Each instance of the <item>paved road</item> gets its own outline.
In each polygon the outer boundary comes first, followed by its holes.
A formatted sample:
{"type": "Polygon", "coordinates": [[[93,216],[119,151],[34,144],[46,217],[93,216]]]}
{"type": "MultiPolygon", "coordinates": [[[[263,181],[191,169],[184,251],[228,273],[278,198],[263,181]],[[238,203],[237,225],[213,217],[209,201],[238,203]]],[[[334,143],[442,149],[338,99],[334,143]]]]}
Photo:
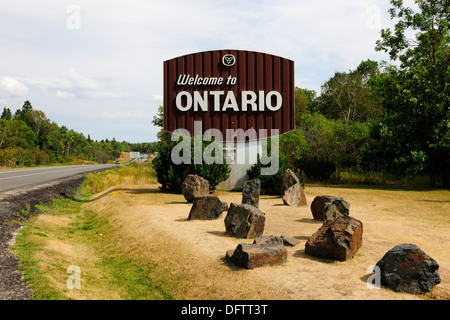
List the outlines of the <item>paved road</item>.
{"type": "Polygon", "coordinates": [[[0,170],[0,192],[24,187],[67,177],[82,173],[98,170],[115,168],[117,165],[109,164],[111,165],[89,165],[67,166],[39,167],[14,169],[4,169],[0,170]]]}

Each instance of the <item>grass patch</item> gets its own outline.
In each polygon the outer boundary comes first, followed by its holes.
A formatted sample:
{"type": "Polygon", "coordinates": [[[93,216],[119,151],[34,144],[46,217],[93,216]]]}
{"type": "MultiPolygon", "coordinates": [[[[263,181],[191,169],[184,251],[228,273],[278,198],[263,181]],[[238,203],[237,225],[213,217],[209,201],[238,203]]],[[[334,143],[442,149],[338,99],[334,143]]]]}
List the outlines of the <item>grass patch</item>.
{"type": "Polygon", "coordinates": [[[133,163],[129,165],[117,167],[113,169],[87,175],[82,187],[84,194],[88,194],[97,193],[119,184],[130,184],[134,185],[151,184],[157,183],[156,173],[153,168],[150,162],[145,164],[137,163],[133,163]]]}
{"type": "Polygon", "coordinates": [[[403,186],[407,185],[416,186],[429,186],[429,179],[427,175],[407,175],[403,177],[398,177],[387,173],[370,171],[365,171],[345,170],[337,170],[330,178],[328,182],[334,184],[361,185],[390,185],[403,186]]]}
{"type": "MultiPolygon", "coordinates": [[[[108,214],[100,214],[86,207],[88,195],[94,190],[105,188],[110,184],[110,180],[126,180],[150,171],[147,165],[133,165],[124,169],[120,168],[104,173],[90,175],[88,182],[79,189],[77,197],[70,199],[55,199],[48,203],[38,205],[37,209],[40,214],[31,216],[17,237],[15,245],[11,247],[12,252],[20,258],[22,264],[19,268],[23,273],[23,278],[33,291],[33,300],[66,300],[70,299],[83,300],[103,300],[124,299],[128,300],[147,299],[172,299],[171,288],[177,285],[161,276],[155,277],[154,273],[161,274],[156,263],[136,256],[130,257],[124,248],[113,241],[116,230],[109,220],[108,214]],[[71,276],[68,272],[69,266],[77,266],[81,271],[81,289],[68,289],[67,282],[71,276]]],[[[19,216],[28,215],[26,211],[15,214],[19,216]]]]}

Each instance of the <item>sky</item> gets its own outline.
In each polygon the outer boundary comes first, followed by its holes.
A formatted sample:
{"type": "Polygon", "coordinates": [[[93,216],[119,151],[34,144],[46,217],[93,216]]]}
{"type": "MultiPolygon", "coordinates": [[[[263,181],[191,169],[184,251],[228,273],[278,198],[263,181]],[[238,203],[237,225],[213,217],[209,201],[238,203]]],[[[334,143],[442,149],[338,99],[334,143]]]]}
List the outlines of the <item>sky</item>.
{"type": "Polygon", "coordinates": [[[112,139],[134,143],[156,141],[159,128],[152,125],[152,120],[163,100],[163,62],[182,55],[208,50],[233,49],[263,52],[293,60],[295,64],[295,86],[320,92],[321,85],[337,72],[354,70],[362,60],[389,61],[388,54],[374,50],[382,28],[393,27],[388,11],[390,5],[388,0],[318,0],[314,1],[298,0],[208,0],[167,0],[163,1],[143,0],[70,0],[26,0],[14,1],[0,0],[0,108],[7,107],[14,111],[22,107],[24,101],[29,100],[34,109],[42,110],[50,120],[97,140],[112,139]]]}

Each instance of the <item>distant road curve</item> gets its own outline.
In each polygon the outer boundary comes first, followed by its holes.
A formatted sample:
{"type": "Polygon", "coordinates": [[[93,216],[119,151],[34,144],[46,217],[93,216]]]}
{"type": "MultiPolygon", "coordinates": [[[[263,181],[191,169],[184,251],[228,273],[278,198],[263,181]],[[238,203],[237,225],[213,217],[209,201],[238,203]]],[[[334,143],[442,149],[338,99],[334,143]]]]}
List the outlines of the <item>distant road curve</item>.
{"type": "Polygon", "coordinates": [[[107,165],[85,165],[63,166],[41,167],[10,169],[0,169],[0,192],[16,189],[47,182],[58,179],[61,179],[83,173],[100,170],[111,169],[120,165],[109,164],[107,165]]]}

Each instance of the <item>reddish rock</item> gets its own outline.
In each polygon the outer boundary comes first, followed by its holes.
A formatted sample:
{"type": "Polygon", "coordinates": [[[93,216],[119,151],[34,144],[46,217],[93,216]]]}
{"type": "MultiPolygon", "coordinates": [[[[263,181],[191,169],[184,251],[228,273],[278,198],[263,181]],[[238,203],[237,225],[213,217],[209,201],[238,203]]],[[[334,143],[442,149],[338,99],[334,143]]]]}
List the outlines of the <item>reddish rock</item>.
{"type": "Polygon", "coordinates": [[[282,176],[280,184],[280,194],[283,196],[286,190],[295,185],[300,183],[299,180],[295,174],[291,169],[286,169],[288,170],[285,170],[282,176]]]}
{"type": "Polygon", "coordinates": [[[253,244],[256,245],[260,246],[269,245],[274,245],[283,244],[283,239],[279,236],[268,235],[264,235],[256,238],[254,240],[253,244]]]}
{"type": "Polygon", "coordinates": [[[311,204],[311,210],[314,220],[325,221],[334,219],[339,216],[349,216],[349,211],[350,203],[346,199],[327,195],[316,196],[311,204]]]}
{"type": "Polygon", "coordinates": [[[348,216],[327,221],[309,238],[305,246],[305,254],[321,258],[343,261],[353,258],[362,245],[363,226],[361,221],[348,216]]]}
{"type": "Polygon", "coordinates": [[[234,203],[231,203],[226,217],[224,221],[227,234],[240,238],[255,238],[262,235],[264,230],[265,222],[265,214],[257,208],[253,206],[246,204],[238,205],[234,203]]]}
{"type": "Polygon", "coordinates": [[[214,220],[219,218],[222,214],[224,210],[224,202],[220,201],[218,197],[214,196],[201,196],[195,198],[189,214],[188,220],[214,220]]]}
{"type": "Polygon", "coordinates": [[[402,244],[396,246],[387,252],[383,257],[376,265],[380,268],[381,278],[381,283],[386,286],[397,292],[405,292],[413,294],[427,292],[431,291],[434,285],[439,284],[441,280],[438,272],[439,266],[437,262],[414,244],[402,244]]]}
{"type": "Polygon", "coordinates": [[[301,242],[300,241],[294,238],[288,236],[282,235],[281,234],[281,238],[282,240],[284,245],[287,246],[293,247],[294,246],[301,242]]]}
{"type": "Polygon", "coordinates": [[[287,259],[287,250],[282,243],[275,243],[269,244],[265,243],[260,245],[256,244],[239,244],[235,250],[227,252],[227,256],[235,265],[251,269],[268,265],[273,265],[285,263],[287,259]]]}
{"type": "Polygon", "coordinates": [[[188,202],[192,202],[196,197],[209,195],[209,182],[205,179],[197,175],[189,174],[185,179],[182,185],[182,192],[185,198],[188,202]]]}
{"type": "Polygon", "coordinates": [[[302,206],[306,205],[307,203],[303,188],[302,189],[301,185],[298,183],[286,189],[282,198],[284,204],[287,205],[295,207],[302,206]]]}

